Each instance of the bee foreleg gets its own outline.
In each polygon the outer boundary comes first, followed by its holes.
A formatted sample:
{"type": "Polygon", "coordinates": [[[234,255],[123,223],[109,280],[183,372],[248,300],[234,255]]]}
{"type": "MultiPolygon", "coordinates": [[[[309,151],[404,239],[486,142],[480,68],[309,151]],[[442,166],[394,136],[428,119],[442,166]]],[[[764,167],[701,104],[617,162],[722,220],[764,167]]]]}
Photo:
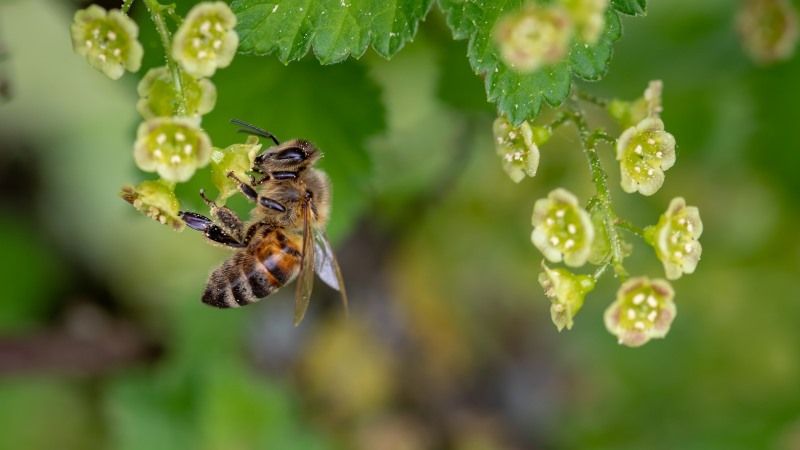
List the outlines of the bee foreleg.
{"type": "Polygon", "coordinates": [[[232,172],[228,172],[226,176],[234,180],[238,185],[240,190],[250,201],[255,202],[258,197],[256,190],[251,186],[241,180],[232,172]]]}
{"type": "Polygon", "coordinates": [[[246,246],[240,240],[230,235],[221,227],[214,223],[212,219],[196,213],[185,211],[180,211],[179,215],[189,228],[203,232],[208,239],[214,242],[231,247],[240,248],[246,246]]]}

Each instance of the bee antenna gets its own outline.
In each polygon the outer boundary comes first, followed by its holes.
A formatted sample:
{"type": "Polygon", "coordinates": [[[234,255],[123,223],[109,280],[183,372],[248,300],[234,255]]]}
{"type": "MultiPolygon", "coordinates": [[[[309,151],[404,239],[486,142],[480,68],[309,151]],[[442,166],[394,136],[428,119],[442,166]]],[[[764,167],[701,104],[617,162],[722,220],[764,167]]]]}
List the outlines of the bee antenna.
{"type": "Polygon", "coordinates": [[[270,139],[277,145],[281,145],[279,141],[274,135],[267,131],[249,123],[243,121],[235,118],[230,120],[231,123],[243,127],[237,131],[243,133],[259,136],[270,139]]]}

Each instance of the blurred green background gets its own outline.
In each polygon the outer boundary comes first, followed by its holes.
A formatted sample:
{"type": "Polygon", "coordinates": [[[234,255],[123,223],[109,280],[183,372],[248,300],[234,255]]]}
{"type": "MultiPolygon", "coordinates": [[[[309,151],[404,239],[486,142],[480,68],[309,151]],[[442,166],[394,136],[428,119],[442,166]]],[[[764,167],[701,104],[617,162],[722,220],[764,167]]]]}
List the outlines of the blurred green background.
{"type": "MultiPolygon", "coordinates": [[[[468,68],[465,42],[453,42],[438,10],[430,14],[414,41],[389,62],[369,53],[361,60],[323,67],[311,58],[285,67],[271,58],[240,57],[213,78],[219,93],[217,107],[202,122],[218,147],[242,140],[227,122],[233,116],[261,125],[282,138],[306,137],[324,149],[323,167],[333,175],[335,201],[331,231],[351,294],[351,316],[345,321],[335,293],[318,284],[306,322],[293,328],[291,289],[248,308],[221,312],[198,301],[208,272],[228,255],[191,232],[176,233],[140,215],[118,197],[119,187],[147,178],[134,165],[130,150],[139,118],[135,110],[137,74],[112,83],[71,51],[68,27],[78,4],[40,0],[0,2],[0,38],[11,55],[2,65],[14,96],[0,107],[0,449],[455,449],[459,450],[528,449],[800,449],[800,208],[799,57],[768,68],[754,66],[743,53],[732,25],[736,1],[652,0],[647,18],[624,18],[624,30],[606,79],[583,87],[599,95],[636,98],[651,79],[664,79],[664,122],[680,143],[678,160],[658,194],[647,198],[620,192],[610,151],[605,154],[618,211],[640,225],[653,223],[674,195],[700,207],[705,226],[703,259],[696,273],[674,282],[679,313],[668,337],[637,349],[621,348],[603,326],[602,315],[618,284],[607,277],[590,296],[572,331],[558,334],[549,318],[549,304],[536,280],[540,256],[529,240],[532,203],[556,186],[567,186],[583,199],[591,193],[588,171],[573,130],[565,128],[543,150],[539,176],[515,186],[503,172],[491,142],[492,105],[485,103],[482,83],[468,68]]],[[[148,68],[162,63],[158,41],[141,5],[135,5],[148,68]]],[[[627,267],[635,273],[659,276],[660,264],[640,241],[627,267]]],[[[178,191],[190,209],[202,211],[197,189],[211,186],[207,168],[178,191]]]]}

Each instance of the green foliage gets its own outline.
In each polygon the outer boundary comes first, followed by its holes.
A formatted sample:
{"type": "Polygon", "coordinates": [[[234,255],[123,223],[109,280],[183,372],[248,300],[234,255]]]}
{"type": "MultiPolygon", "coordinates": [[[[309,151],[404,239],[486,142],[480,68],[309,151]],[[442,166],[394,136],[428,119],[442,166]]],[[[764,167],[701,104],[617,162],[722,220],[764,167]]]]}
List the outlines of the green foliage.
{"type": "Polygon", "coordinates": [[[612,0],[612,4],[615,9],[621,13],[635,16],[640,15],[645,15],[647,11],[646,3],[647,5],[647,0],[612,0]]]}
{"type": "Polygon", "coordinates": [[[492,38],[495,23],[504,14],[517,8],[523,3],[518,0],[507,0],[492,2],[466,2],[454,0],[441,0],[440,4],[447,16],[447,21],[456,39],[469,39],[468,55],[473,71],[485,77],[485,86],[488,99],[497,104],[498,113],[507,116],[512,123],[516,125],[537,115],[545,102],[554,106],[560,105],[569,95],[572,76],[588,80],[598,80],[605,75],[612,55],[612,45],[621,35],[621,26],[617,13],[610,9],[606,13],[605,28],[597,44],[590,46],[576,40],[571,46],[569,59],[530,73],[521,73],[513,71],[500,60],[492,38]]]}
{"type": "Polygon", "coordinates": [[[337,63],[351,56],[358,58],[362,56],[370,45],[383,57],[390,58],[415,36],[419,21],[423,19],[429,10],[432,0],[401,0],[381,1],[359,0],[235,0],[231,5],[239,20],[237,30],[241,37],[241,52],[262,55],[276,53],[280,61],[285,63],[301,59],[311,48],[321,63],[326,64],[337,63]]]}

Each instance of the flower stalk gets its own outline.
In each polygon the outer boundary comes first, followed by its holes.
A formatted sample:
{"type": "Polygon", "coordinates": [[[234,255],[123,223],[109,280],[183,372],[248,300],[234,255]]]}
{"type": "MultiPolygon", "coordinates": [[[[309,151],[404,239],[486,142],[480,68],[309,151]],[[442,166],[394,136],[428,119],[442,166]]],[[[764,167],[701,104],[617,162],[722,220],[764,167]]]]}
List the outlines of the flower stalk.
{"type": "Polygon", "coordinates": [[[156,0],[143,0],[149,12],[160,38],[165,54],[166,63],[169,70],[177,97],[178,103],[176,109],[178,117],[186,114],[186,105],[181,73],[182,72],[172,56],[172,51],[171,36],[163,14],[168,9],[173,7],[173,5],[162,5],[156,0]]]}
{"type": "Polygon", "coordinates": [[[612,206],[607,174],[603,168],[597,150],[598,141],[607,141],[608,139],[604,132],[592,132],[581,110],[573,109],[569,117],[578,130],[583,150],[588,162],[592,179],[596,192],[596,207],[601,213],[608,237],[611,250],[610,263],[617,277],[623,280],[627,279],[628,274],[623,265],[624,255],[622,241],[615,226],[618,218],[612,206]]]}

